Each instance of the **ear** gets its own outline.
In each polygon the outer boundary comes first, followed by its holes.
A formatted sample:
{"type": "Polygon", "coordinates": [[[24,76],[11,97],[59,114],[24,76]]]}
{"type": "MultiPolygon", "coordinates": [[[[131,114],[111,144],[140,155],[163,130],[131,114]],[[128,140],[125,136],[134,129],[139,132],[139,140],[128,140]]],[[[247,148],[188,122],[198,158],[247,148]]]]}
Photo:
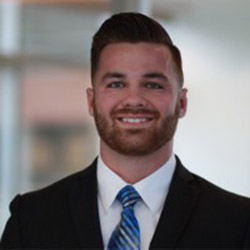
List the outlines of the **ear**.
{"type": "Polygon", "coordinates": [[[94,103],[94,90],[91,88],[87,88],[86,92],[88,104],[88,108],[90,116],[92,116],[93,118],[94,114],[94,107],[93,109],[94,103]]]}
{"type": "Polygon", "coordinates": [[[179,118],[181,118],[185,116],[187,109],[187,94],[188,90],[186,88],[182,88],[184,89],[181,89],[180,93],[179,104],[180,105],[179,108],[180,106],[179,113],[179,118]]]}

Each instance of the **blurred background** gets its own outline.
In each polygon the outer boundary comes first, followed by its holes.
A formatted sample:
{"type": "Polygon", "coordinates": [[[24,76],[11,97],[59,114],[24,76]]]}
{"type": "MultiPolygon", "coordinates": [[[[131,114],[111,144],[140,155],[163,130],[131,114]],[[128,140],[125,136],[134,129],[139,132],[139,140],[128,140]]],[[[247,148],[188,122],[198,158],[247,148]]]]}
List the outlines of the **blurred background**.
{"type": "Polygon", "coordinates": [[[85,91],[90,84],[89,69],[90,48],[92,37],[102,22],[113,13],[125,11],[138,11],[156,18],[168,31],[182,52],[185,77],[185,85],[189,90],[189,104],[187,116],[180,121],[175,143],[175,151],[181,158],[187,168],[220,186],[230,191],[250,197],[250,28],[250,0],[244,0],[111,0],[0,0],[0,236],[9,215],[8,208],[9,203],[17,193],[22,193],[41,188],[71,173],[81,170],[89,164],[98,153],[98,139],[92,119],[88,115],[85,91]]]}

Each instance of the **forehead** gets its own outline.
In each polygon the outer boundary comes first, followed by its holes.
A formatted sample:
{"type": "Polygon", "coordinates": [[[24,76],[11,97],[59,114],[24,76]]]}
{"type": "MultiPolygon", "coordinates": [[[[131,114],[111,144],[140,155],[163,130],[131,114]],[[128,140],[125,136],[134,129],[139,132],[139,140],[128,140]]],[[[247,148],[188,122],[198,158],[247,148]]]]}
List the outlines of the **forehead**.
{"type": "Polygon", "coordinates": [[[171,53],[168,47],[162,44],[141,42],[139,43],[116,43],[107,45],[101,52],[97,70],[96,74],[106,71],[114,70],[115,71],[123,71],[139,73],[142,71],[144,72],[148,70],[151,71],[169,71],[169,67],[172,63],[171,53]]]}

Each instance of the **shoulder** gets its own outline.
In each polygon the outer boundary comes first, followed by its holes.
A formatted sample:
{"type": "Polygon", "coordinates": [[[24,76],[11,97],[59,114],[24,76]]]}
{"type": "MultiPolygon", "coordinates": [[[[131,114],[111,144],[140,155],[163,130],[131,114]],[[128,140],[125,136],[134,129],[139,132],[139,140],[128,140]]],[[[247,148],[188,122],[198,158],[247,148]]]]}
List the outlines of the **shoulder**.
{"type": "Polygon", "coordinates": [[[212,183],[204,178],[193,173],[186,169],[182,164],[177,157],[177,167],[176,172],[177,178],[181,178],[183,182],[185,182],[189,188],[197,189],[199,193],[199,203],[204,205],[204,207],[217,209],[222,208],[220,209],[225,209],[225,213],[228,211],[244,211],[250,214],[250,198],[239,195],[228,191],[212,183]]]}
{"type": "Polygon", "coordinates": [[[21,195],[17,195],[11,204],[11,208],[17,206],[27,210],[31,206],[33,210],[35,206],[40,210],[45,207],[52,206],[59,207],[65,203],[68,199],[74,189],[80,189],[84,192],[87,188],[92,186],[96,186],[96,159],[91,165],[87,167],[83,170],[66,177],[42,189],[26,193],[21,195]]]}
{"type": "Polygon", "coordinates": [[[194,179],[195,184],[200,188],[201,192],[201,197],[203,197],[206,199],[206,203],[212,203],[215,205],[220,205],[222,204],[229,209],[248,209],[248,213],[250,210],[250,199],[247,197],[230,192],[218,186],[195,174],[192,174],[194,179]]]}
{"type": "Polygon", "coordinates": [[[31,192],[21,195],[17,195],[10,205],[11,216],[7,224],[1,243],[4,246],[10,246],[13,248],[20,248],[21,245],[26,244],[28,248],[32,246],[45,246],[48,244],[54,244],[54,241],[57,242],[57,238],[62,240],[58,244],[58,246],[62,246],[66,241],[75,245],[73,232],[72,218],[76,215],[80,217],[82,212],[88,213],[95,205],[90,206],[91,200],[95,200],[97,191],[96,190],[96,160],[91,165],[82,171],[71,175],[43,189],[31,192]]]}

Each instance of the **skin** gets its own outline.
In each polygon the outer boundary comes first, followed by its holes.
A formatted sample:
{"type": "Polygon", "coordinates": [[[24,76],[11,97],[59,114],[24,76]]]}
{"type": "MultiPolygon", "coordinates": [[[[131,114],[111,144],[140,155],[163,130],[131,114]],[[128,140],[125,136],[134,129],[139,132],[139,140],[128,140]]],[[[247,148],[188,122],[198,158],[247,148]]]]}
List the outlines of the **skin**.
{"type": "MultiPolygon", "coordinates": [[[[148,138],[148,131],[159,129],[162,125],[164,119],[177,113],[177,119],[185,116],[187,107],[187,90],[184,88],[180,88],[173,68],[173,64],[170,52],[165,45],[141,42],[139,43],[119,43],[107,45],[101,52],[99,64],[93,80],[93,88],[88,88],[87,93],[89,112],[91,116],[95,117],[97,111],[105,118],[107,127],[115,126],[124,135],[123,139],[128,143],[136,145],[144,145],[148,138]],[[145,109],[157,112],[158,116],[141,114],[142,113],[124,113],[113,116],[113,111],[117,111],[128,108],[132,110],[145,109]],[[120,118],[141,118],[147,116],[146,122],[132,123],[120,118]],[[137,131],[132,134],[131,131],[137,131]]],[[[173,135],[164,144],[157,148],[143,154],[131,155],[112,149],[101,137],[100,144],[100,153],[104,163],[124,180],[129,183],[133,184],[141,180],[154,172],[158,169],[168,160],[172,153],[173,147],[173,135]]]]}

